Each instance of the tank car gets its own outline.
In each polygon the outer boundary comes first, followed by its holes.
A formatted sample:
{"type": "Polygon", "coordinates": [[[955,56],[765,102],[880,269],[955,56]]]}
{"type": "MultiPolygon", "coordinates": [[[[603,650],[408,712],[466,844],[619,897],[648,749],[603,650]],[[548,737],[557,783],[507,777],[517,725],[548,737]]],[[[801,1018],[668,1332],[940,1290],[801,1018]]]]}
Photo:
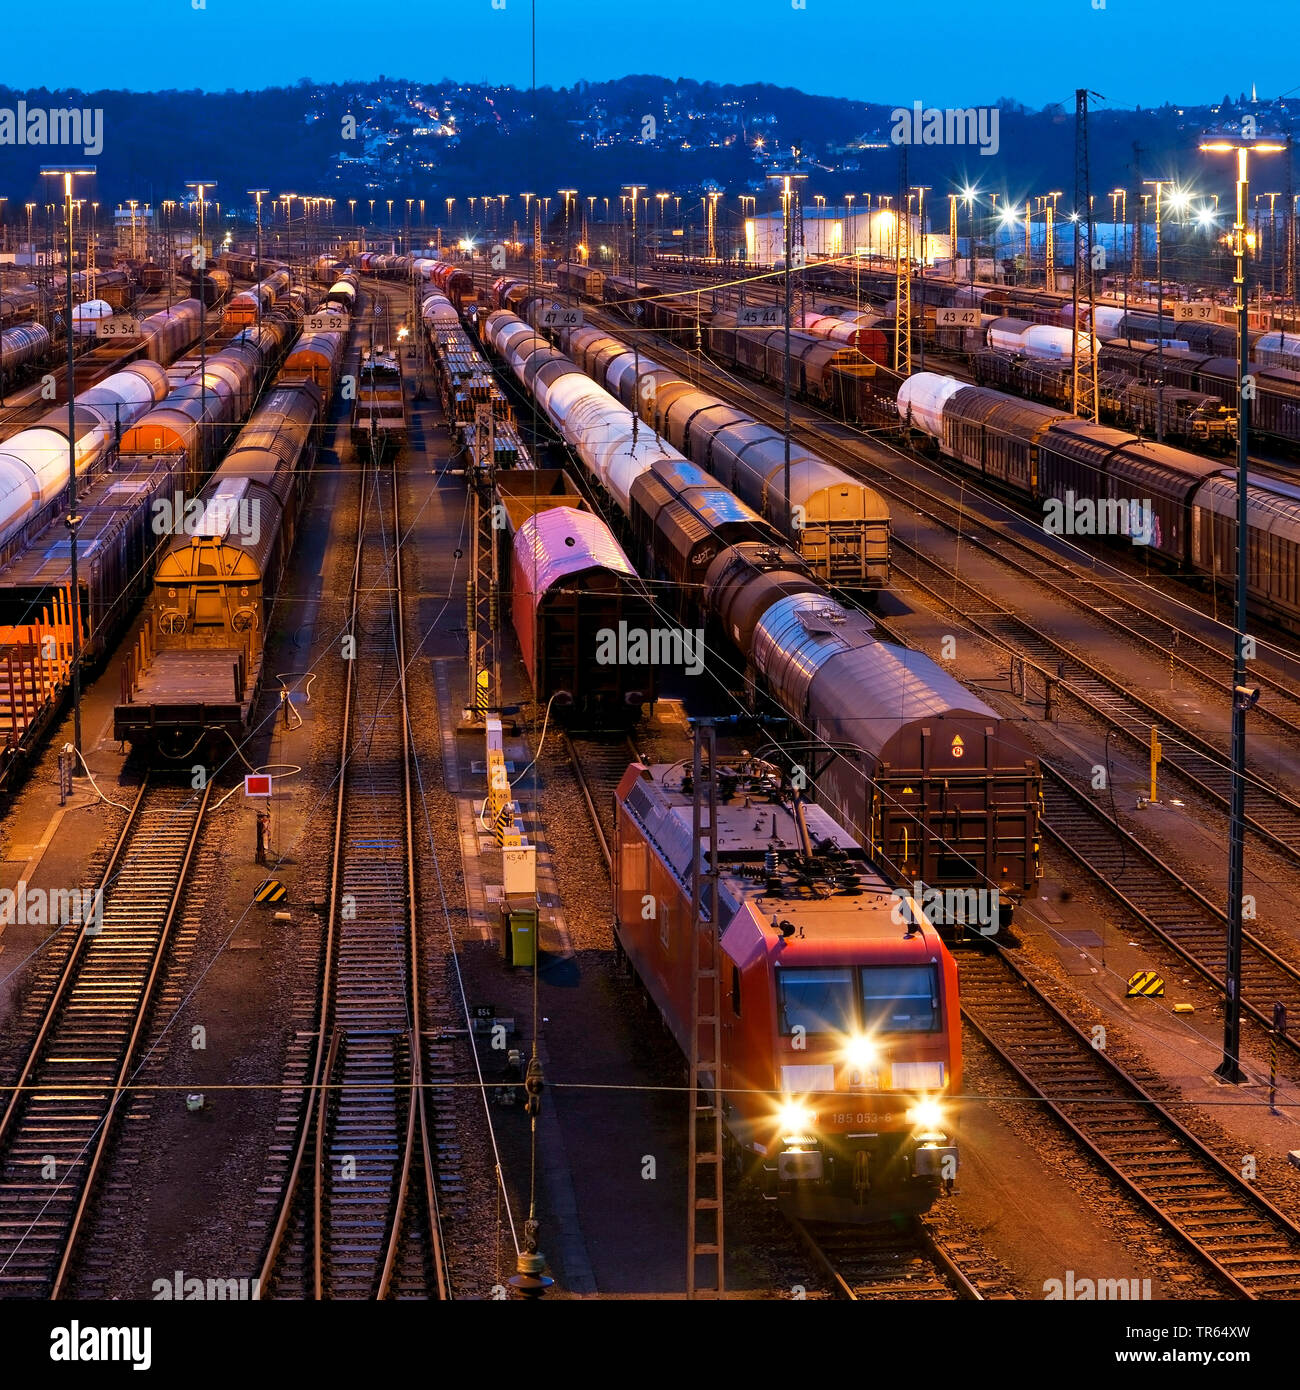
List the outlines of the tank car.
{"type": "Polygon", "coordinates": [[[94,336],[97,331],[97,326],[100,320],[112,317],[114,308],[105,300],[93,299],[75,304],[72,312],[73,332],[79,336],[94,336]]]}
{"type": "MultiPolygon", "coordinates": [[[[561,330],[560,343],[588,373],[686,456],[736,494],[794,542],[817,574],[830,582],[855,587],[882,587],[889,578],[889,509],[881,495],[797,443],[791,446],[789,508],[785,493],[784,438],[778,432],[698,388],[615,337],[591,328],[561,330]]],[[[528,307],[531,316],[546,302],[534,300],[528,307]]]]}
{"type": "MultiPolygon", "coordinates": [[[[32,523],[41,520],[45,508],[65,490],[68,474],[68,408],[62,405],[0,444],[0,547],[6,547],[32,523]]],[[[78,476],[102,463],[122,429],[127,429],[167,395],[167,375],[159,365],[141,360],[76,396],[74,457],[78,476]]]]}
{"type": "Polygon", "coordinates": [[[326,290],[322,298],[322,306],[332,306],[349,314],[354,313],[357,301],[358,279],[354,273],[348,271],[326,290]]]}
{"type": "Polygon", "coordinates": [[[43,362],[51,350],[51,341],[47,330],[39,324],[18,324],[0,331],[0,373],[8,382],[21,368],[43,362]]]}
{"type": "Polygon", "coordinates": [[[182,453],[188,458],[190,475],[202,476],[206,471],[206,459],[213,455],[234,425],[248,414],[254,403],[269,356],[265,340],[270,334],[270,325],[264,325],[268,332],[258,337],[255,329],[250,336],[242,335],[206,361],[206,374],[193,373],[167,393],[167,397],[123,432],[119,447],[121,456],[182,453]]]}

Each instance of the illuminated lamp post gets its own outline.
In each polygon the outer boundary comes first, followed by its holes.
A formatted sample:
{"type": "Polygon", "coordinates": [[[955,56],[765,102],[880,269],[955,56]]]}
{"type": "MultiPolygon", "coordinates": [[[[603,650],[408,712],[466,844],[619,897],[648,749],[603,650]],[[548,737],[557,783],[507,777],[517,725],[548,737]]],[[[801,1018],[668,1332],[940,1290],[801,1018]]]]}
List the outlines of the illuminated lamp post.
{"type": "MultiPolygon", "coordinates": [[[[256,278],[260,279],[262,275],[262,197],[270,192],[265,188],[246,189],[247,193],[255,197],[256,203],[256,278]]],[[[259,294],[257,305],[257,321],[260,326],[261,319],[261,298],[259,294]]]]}
{"type": "Polygon", "coordinates": [[[1240,994],[1242,963],[1246,760],[1246,712],[1258,701],[1259,691],[1247,686],[1246,655],[1248,608],[1247,486],[1248,482],[1250,393],[1245,389],[1249,365],[1249,330],[1246,282],[1246,222],[1249,190],[1248,161],[1250,152],[1262,154],[1284,152],[1286,145],[1255,141],[1245,142],[1223,139],[1201,144],[1202,152],[1236,154],[1237,169],[1234,238],[1236,306],[1239,332],[1238,355],[1239,394],[1237,452],[1237,560],[1232,712],[1229,860],[1223,1058],[1215,1073],[1225,1084],[1238,1084],[1245,1078],[1240,1066],[1240,994]]]}
{"type": "Polygon", "coordinates": [[[65,326],[67,346],[68,466],[68,510],[66,519],[70,546],[70,599],[72,638],[71,683],[73,710],[74,776],[82,745],[80,698],[80,632],[81,610],[77,556],[77,529],[81,520],[77,513],[75,372],[75,346],[73,328],[73,186],[75,177],[92,177],[96,171],[95,166],[82,165],[42,166],[41,175],[63,178],[68,242],[66,274],[67,308],[65,326]]]}
{"type": "Polygon", "coordinates": [[[186,187],[195,190],[198,205],[200,270],[200,335],[199,339],[200,357],[200,417],[201,471],[206,475],[208,433],[205,428],[206,416],[206,291],[209,273],[205,240],[205,191],[215,186],[215,180],[192,180],[185,183],[186,187]]]}

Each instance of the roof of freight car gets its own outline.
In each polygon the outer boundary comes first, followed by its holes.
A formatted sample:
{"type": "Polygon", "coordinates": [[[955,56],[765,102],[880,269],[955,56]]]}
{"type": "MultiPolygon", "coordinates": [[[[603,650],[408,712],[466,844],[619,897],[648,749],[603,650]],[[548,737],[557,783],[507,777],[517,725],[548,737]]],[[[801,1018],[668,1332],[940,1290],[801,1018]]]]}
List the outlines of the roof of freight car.
{"type": "Polygon", "coordinates": [[[814,719],[835,720],[841,732],[869,753],[879,757],[896,735],[912,725],[925,726],[925,721],[951,714],[969,714],[999,725],[999,715],[920,652],[885,643],[877,642],[851,648],[826,660],[814,678],[810,694],[810,713],[814,719]]]}
{"type": "Polygon", "coordinates": [[[514,538],[514,561],[533,593],[543,595],[565,579],[597,569],[603,570],[627,580],[636,580],[636,572],[604,521],[592,513],[567,506],[549,508],[523,520],[514,538]]]}

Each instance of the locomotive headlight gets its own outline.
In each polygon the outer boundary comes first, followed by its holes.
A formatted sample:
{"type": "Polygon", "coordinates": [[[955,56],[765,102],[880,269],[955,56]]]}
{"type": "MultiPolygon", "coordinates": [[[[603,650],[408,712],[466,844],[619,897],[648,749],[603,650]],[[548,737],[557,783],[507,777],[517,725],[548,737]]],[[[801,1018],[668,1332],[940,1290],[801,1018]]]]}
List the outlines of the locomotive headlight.
{"type": "Polygon", "coordinates": [[[875,1066],[879,1059],[878,1049],[872,1040],[864,1036],[855,1035],[848,1038],[845,1048],[845,1059],[852,1067],[864,1070],[875,1066]]]}
{"type": "Polygon", "coordinates": [[[783,1142],[789,1143],[797,1139],[809,1136],[816,1119],[815,1113],[805,1106],[796,1102],[785,1102],[779,1108],[777,1117],[780,1134],[783,1142]]]}
{"type": "Polygon", "coordinates": [[[943,1109],[939,1102],[932,1100],[921,1100],[907,1112],[908,1122],[915,1127],[931,1130],[942,1128],[944,1120],[943,1109]]]}

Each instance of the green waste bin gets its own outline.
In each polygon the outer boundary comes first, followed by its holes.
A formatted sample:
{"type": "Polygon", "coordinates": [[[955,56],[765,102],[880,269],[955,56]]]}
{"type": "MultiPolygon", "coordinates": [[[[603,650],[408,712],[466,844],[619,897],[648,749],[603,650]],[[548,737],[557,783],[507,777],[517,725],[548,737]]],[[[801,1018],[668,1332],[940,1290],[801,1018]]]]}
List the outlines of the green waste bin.
{"type": "Polygon", "coordinates": [[[507,895],[501,905],[501,941],[503,956],[507,964],[515,966],[531,966],[536,962],[537,908],[533,897],[521,895],[507,895]]]}

